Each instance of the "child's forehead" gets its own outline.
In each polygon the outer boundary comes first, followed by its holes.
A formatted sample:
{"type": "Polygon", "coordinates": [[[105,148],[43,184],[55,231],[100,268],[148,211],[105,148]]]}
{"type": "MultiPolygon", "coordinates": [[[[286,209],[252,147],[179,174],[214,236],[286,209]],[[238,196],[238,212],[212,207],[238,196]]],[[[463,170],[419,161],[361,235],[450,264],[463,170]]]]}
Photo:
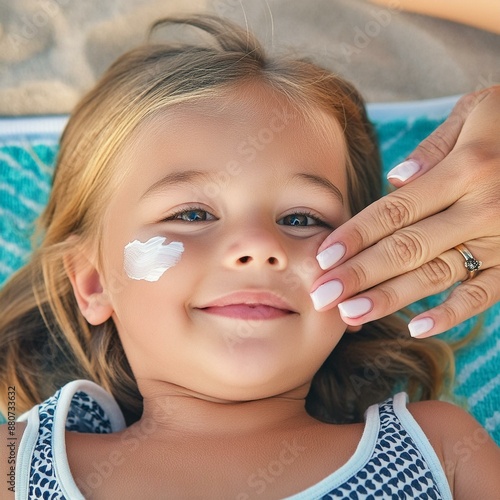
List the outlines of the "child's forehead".
{"type": "Polygon", "coordinates": [[[192,125],[194,118],[198,124],[210,124],[220,120],[231,121],[237,124],[245,124],[252,120],[266,119],[276,126],[275,122],[279,119],[300,126],[312,126],[318,131],[322,129],[330,136],[333,128],[337,129],[339,125],[338,121],[331,111],[322,108],[312,100],[308,102],[298,100],[279,91],[264,83],[258,82],[248,82],[222,87],[210,92],[206,95],[183,101],[159,109],[152,113],[138,125],[135,136],[146,130],[148,135],[165,129],[164,127],[170,123],[178,126],[187,125],[192,125]]]}
{"type": "Polygon", "coordinates": [[[269,153],[280,163],[289,159],[310,163],[318,154],[330,157],[335,164],[346,165],[346,141],[341,126],[334,116],[313,103],[306,109],[290,98],[266,85],[245,84],[221,89],[190,100],[183,100],[156,110],[143,120],[124,143],[117,160],[121,179],[129,177],[133,170],[139,170],[143,176],[149,168],[145,165],[194,164],[209,164],[211,159],[215,158],[225,162],[230,158],[244,163],[250,158],[269,153]]]}

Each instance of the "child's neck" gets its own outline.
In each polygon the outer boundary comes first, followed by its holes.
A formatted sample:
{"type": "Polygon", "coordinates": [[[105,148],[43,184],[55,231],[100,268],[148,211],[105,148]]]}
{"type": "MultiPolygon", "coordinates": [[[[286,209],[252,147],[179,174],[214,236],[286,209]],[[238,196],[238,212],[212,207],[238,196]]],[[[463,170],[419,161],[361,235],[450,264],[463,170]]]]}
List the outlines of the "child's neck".
{"type": "Polygon", "coordinates": [[[144,412],[140,421],[154,425],[156,437],[163,431],[168,438],[174,435],[190,436],[200,438],[235,437],[269,432],[283,427],[284,422],[289,426],[302,425],[316,421],[309,416],[305,409],[305,398],[309,388],[308,384],[286,393],[268,398],[250,401],[238,402],[219,400],[195,393],[181,387],[166,382],[138,380],[140,390],[144,399],[144,412]]]}

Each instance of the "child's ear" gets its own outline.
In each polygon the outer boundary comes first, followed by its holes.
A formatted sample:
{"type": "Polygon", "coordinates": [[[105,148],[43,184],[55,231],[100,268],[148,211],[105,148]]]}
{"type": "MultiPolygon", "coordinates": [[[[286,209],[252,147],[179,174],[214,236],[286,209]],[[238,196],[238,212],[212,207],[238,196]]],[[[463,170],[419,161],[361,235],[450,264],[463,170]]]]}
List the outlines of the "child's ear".
{"type": "Polygon", "coordinates": [[[103,323],[111,317],[113,309],[106,292],[102,287],[100,274],[90,259],[82,248],[78,245],[74,245],[74,249],[64,256],[64,266],[80,310],[82,314],[89,323],[93,325],[98,325],[103,323]]]}

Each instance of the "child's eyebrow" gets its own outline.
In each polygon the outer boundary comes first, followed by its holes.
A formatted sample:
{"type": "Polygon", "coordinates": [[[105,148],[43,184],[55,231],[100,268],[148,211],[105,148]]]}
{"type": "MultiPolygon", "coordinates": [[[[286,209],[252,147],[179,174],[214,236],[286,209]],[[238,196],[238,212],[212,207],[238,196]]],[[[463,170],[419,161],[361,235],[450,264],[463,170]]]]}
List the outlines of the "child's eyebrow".
{"type": "MultiPolygon", "coordinates": [[[[158,193],[163,191],[169,187],[181,184],[189,184],[198,181],[206,181],[213,180],[214,173],[196,170],[183,170],[169,173],[150,186],[141,197],[140,200],[153,196],[158,193]]],[[[326,189],[331,193],[343,204],[344,202],[342,193],[331,181],[324,177],[313,174],[305,173],[298,173],[293,176],[292,180],[303,180],[326,189]]]]}
{"type": "Polygon", "coordinates": [[[292,179],[298,179],[308,181],[308,182],[326,189],[330,192],[343,204],[344,204],[343,196],[341,192],[338,187],[334,185],[331,181],[324,177],[312,174],[304,173],[297,173],[292,179]]]}
{"type": "Polygon", "coordinates": [[[172,186],[182,184],[187,184],[202,180],[206,181],[211,179],[213,175],[211,173],[197,170],[181,170],[183,171],[172,172],[166,175],[154,183],[143,193],[140,199],[141,201],[146,198],[150,197],[172,186]]]}

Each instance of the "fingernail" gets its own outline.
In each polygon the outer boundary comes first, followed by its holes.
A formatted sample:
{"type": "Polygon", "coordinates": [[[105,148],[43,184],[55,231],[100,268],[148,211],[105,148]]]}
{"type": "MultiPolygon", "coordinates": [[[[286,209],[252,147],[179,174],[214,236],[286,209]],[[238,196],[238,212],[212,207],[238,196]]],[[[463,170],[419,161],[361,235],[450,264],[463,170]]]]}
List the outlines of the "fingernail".
{"type": "Polygon", "coordinates": [[[335,243],[318,254],[316,257],[317,260],[321,269],[325,270],[329,268],[339,261],[344,255],[346,250],[345,245],[341,243],[335,243]]]}
{"type": "Polygon", "coordinates": [[[393,168],[387,175],[387,179],[396,179],[401,181],[405,181],[411,177],[419,171],[421,167],[415,160],[406,160],[393,168]]]}
{"type": "Polygon", "coordinates": [[[333,280],[325,283],[321,285],[313,292],[310,295],[315,309],[319,310],[337,299],[341,295],[343,291],[343,287],[342,283],[338,280],[333,280]]]}
{"type": "Polygon", "coordinates": [[[432,329],[434,325],[434,319],[426,317],[428,318],[424,318],[412,321],[408,324],[409,332],[412,337],[418,337],[426,333],[432,329]]]}
{"type": "Polygon", "coordinates": [[[367,313],[372,310],[373,304],[371,300],[366,298],[358,298],[354,299],[340,303],[338,307],[342,316],[349,318],[356,318],[361,316],[367,313]]]}

